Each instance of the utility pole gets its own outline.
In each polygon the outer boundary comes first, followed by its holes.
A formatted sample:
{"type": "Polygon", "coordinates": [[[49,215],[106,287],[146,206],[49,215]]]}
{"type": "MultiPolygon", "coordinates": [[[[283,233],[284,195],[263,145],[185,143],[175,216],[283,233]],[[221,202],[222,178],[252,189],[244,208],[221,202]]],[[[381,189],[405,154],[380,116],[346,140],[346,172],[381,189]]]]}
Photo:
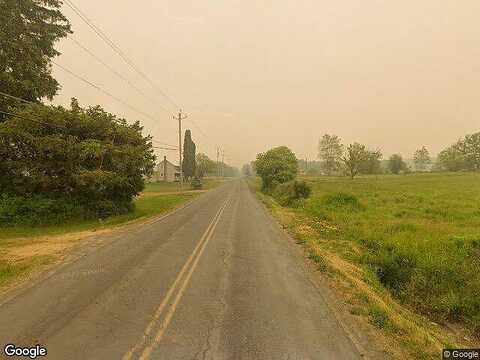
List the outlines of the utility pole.
{"type": "Polygon", "coordinates": [[[181,123],[183,119],[187,118],[187,116],[183,114],[181,108],[178,115],[178,117],[173,116],[175,117],[173,118],[178,120],[179,128],[179,162],[180,182],[180,188],[182,187],[183,183],[183,178],[182,159],[182,125],[181,123]]]}
{"type": "Polygon", "coordinates": [[[222,177],[224,177],[225,169],[224,157],[225,155],[225,150],[222,150],[222,177]]]}
{"type": "Polygon", "coordinates": [[[217,170],[216,168],[217,172],[216,170],[217,174],[217,177],[221,176],[220,175],[219,159],[219,148],[217,147],[217,170]]]}

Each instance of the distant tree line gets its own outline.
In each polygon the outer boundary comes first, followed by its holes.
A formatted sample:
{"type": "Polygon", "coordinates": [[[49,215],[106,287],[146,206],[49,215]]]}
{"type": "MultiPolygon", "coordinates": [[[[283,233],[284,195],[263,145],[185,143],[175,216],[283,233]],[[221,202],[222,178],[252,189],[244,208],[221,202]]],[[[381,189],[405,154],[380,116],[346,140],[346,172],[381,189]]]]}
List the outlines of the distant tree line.
{"type": "Polygon", "coordinates": [[[413,171],[475,171],[480,169],[480,132],[464,137],[440,153],[435,161],[433,161],[427,148],[424,146],[414,152],[411,166],[410,167],[400,154],[393,154],[386,160],[382,160],[382,153],[378,150],[370,150],[364,144],[354,143],[345,147],[338,136],[325,134],[320,140],[318,147],[318,161],[299,160],[299,167],[305,175],[337,175],[344,174],[353,178],[360,174],[373,174],[390,173],[394,174],[407,173],[413,171]]]}
{"type": "Polygon", "coordinates": [[[476,171],[480,170],[480,131],[471,135],[467,135],[439,153],[435,167],[437,170],[456,171],[476,171]]]}
{"type": "Polygon", "coordinates": [[[208,176],[218,176],[231,177],[235,177],[239,175],[239,170],[235,167],[227,164],[221,161],[217,163],[216,161],[210,159],[207,155],[203,153],[196,154],[196,177],[202,178],[208,176]]]}

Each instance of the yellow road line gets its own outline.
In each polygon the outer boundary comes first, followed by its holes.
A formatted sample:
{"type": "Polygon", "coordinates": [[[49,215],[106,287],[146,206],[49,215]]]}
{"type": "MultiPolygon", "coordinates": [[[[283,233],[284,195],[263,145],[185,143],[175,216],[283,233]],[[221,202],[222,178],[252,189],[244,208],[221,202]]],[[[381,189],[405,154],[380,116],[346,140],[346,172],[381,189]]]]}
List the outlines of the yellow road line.
{"type": "Polygon", "coordinates": [[[147,341],[148,337],[155,326],[158,320],[176,289],[180,281],[197,254],[202,245],[206,240],[208,236],[211,232],[212,227],[216,226],[221,215],[227,204],[228,199],[221,208],[217,212],[213,219],[212,219],[203,235],[186,262],[177,276],[174,282],[170,287],[165,297],[155,312],[152,319],[149,324],[145,330],[141,340],[122,357],[122,360],[131,360],[135,352],[141,348],[145,343],[147,341]]]}
{"type": "Polygon", "coordinates": [[[211,228],[209,233],[203,244],[188,273],[181,287],[176,296],[174,301],[166,315],[161,325],[153,342],[150,346],[145,347],[144,351],[140,357],[140,360],[147,360],[154,349],[160,342],[168,326],[169,325],[178,305],[189,283],[191,277],[196,268],[201,257],[209,241],[213,236],[214,231],[227,204],[226,202],[225,204],[221,209],[221,211],[214,224],[211,228]]]}

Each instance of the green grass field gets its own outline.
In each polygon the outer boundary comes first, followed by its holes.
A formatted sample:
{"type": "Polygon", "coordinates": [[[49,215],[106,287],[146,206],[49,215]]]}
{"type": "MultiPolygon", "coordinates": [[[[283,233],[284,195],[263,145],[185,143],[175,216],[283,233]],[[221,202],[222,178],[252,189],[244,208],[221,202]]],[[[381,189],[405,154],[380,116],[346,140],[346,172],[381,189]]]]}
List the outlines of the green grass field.
{"type": "Polygon", "coordinates": [[[372,277],[376,279],[403,303],[435,320],[462,321],[480,331],[480,174],[459,173],[455,174],[417,174],[402,176],[361,177],[354,180],[343,178],[305,178],[313,189],[312,195],[298,211],[307,215],[312,220],[311,224],[323,239],[331,240],[323,244],[347,259],[363,266],[372,277]]]}
{"type": "MultiPolygon", "coordinates": [[[[262,200],[279,220],[305,249],[308,257],[339,287],[351,314],[365,316],[371,324],[380,329],[390,340],[388,353],[402,348],[409,354],[407,358],[436,359],[442,348],[455,344],[472,347],[480,338],[480,173],[425,173],[421,174],[368,176],[352,179],[340,177],[303,177],[313,189],[310,198],[292,207],[282,207],[271,197],[259,193],[260,181],[251,182],[262,200]],[[431,320],[444,326],[432,326],[431,320]]],[[[395,354],[392,358],[404,358],[405,354],[395,354]]]]}

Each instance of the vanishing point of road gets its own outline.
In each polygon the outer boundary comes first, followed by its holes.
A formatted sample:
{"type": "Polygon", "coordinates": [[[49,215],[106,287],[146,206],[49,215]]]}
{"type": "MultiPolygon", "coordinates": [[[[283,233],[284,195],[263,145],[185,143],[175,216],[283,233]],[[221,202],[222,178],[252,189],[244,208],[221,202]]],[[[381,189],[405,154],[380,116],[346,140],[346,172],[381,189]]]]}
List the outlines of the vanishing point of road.
{"type": "Polygon", "coordinates": [[[104,244],[58,269],[34,285],[21,291],[0,306],[0,337],[2,344],[12,343],[21,346],[40,344],[48,349],[47,359],[231,359],[235,360],[260,359],[360,359],[359,353],[323,299],[320,289],[313,284],[285,235],[248,188],[243,180],[229,182],[203,195],[188,205],[168,215],[118,234],[106,236],[104,244]]]}

